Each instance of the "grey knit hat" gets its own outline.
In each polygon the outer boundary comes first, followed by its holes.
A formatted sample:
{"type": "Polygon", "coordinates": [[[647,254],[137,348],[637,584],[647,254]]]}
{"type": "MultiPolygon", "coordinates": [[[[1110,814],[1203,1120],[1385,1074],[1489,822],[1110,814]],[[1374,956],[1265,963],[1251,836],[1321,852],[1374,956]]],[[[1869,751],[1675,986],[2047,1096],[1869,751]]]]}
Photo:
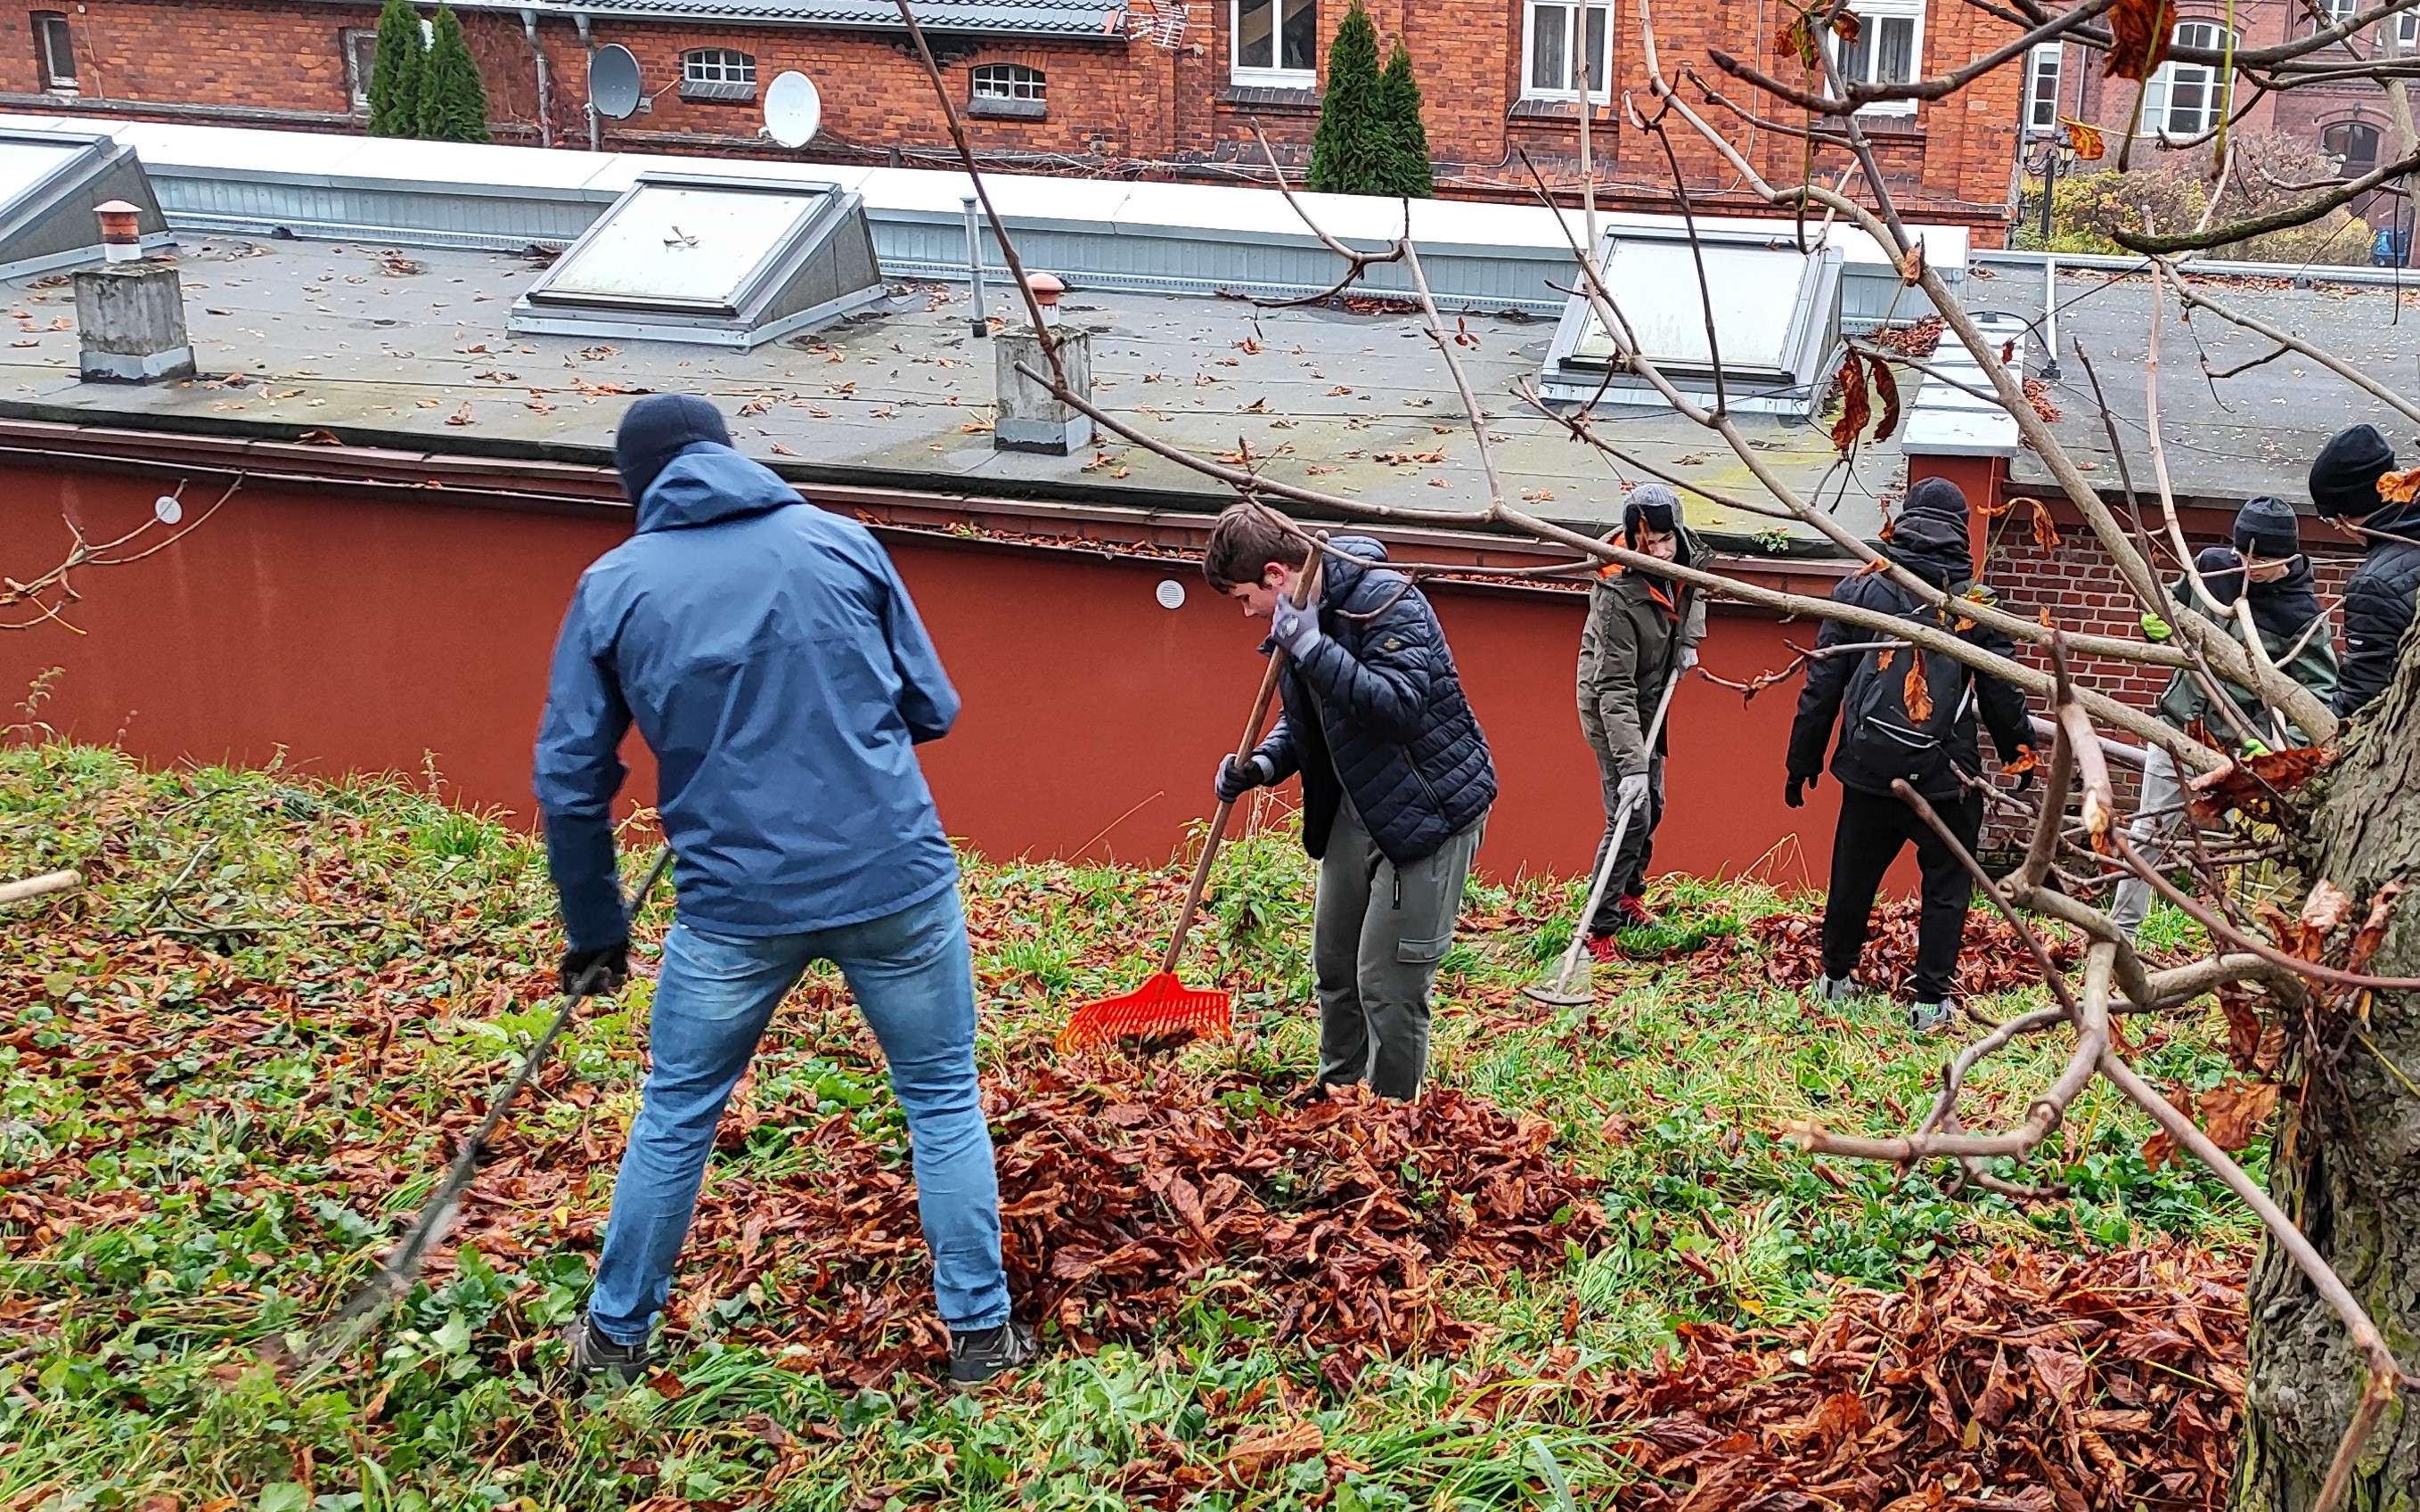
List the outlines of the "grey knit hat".
{"type": "Polygon", "coordinates": [[[2236,517],[2231,535],[2236,550],[2272,561],[2294,557],[2300,550],[2299,525],[2292,506],[2275,497],[2260,496],[2247,501],[2236,517]]]}
{"type": "Polygon", "coordinates": [[[1683,522],[1683,503],[1674,489],[1661,483],[1646,483],[1632,490],[1624,500],[1622,514],[1622,532],[1624,542],[1635,546],[1640,523],[1659,533],[1670,533],[1679,530],[1683,522]]]}

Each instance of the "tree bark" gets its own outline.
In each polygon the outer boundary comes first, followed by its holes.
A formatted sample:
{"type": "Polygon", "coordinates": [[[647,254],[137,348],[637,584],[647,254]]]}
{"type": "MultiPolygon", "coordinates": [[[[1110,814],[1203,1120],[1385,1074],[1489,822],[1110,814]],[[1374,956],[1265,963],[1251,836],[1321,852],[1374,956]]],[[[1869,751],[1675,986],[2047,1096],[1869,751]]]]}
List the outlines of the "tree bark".
{"type": "MultiPolygon", "coordinates": [[[[2276,1135],[2270,1189],[2369,1312],[2406,1371],[2420,1367],[2420,995],[2374,995],[2366,1022],[2344,1023],[2345,1004],[2325,1034],[2338,1042],[2339,1105],[2314,1076],[2299,1114],[2289,1109],[2276,1135]]],[[[2273,1243],[2264,1243],[2249,1285],[2250,1362],[2245,1427],[2233,1504],[2243,1512],[2302,1512],[2312,1504],[2358,1398],[2365,1369],[2340,1321],[2273,1243]]],[[[2358,922],[2379,887],[2400,877],[2408,888],[2369,969],[2387,976],[2420,972],[2420,635],[2407,635],[2395,679],[2345,739],[2343,759],[2327,778],[2306,836],[2307,876],[2331,880],[2355,899],[2358,922]]],[[[2420,1512],[2420,1404],[2407,1392],[2390,1407],[2369,1436],[2343,1506],[2353,1512],[2420,1512]]]]}

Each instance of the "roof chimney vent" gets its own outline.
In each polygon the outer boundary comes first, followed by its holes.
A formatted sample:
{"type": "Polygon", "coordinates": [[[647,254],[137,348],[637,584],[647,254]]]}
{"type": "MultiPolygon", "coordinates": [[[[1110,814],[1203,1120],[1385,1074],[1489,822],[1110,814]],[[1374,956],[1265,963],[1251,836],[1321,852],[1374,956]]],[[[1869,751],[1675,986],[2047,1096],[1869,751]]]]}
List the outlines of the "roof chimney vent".
{"type": "Polygon", "coordinates": [[[139,207],[120,199],[114,199],[96,206],[95,212],[100,224],[104,260],[110,264],[137,260],[143,255],[140,244],[139,221],[142,212],[139,207]]]}

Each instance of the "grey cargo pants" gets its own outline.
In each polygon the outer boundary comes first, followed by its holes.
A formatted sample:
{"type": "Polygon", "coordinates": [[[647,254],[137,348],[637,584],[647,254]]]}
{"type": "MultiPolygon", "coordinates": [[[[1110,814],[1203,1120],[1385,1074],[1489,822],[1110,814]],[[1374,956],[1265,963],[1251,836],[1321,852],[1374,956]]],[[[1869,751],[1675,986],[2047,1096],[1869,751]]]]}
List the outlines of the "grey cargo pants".
{"type": "Polygon", "coordinates": [[[1431,1014],[1429,995],[1452,936],[1464,887],[1485,825],[1485,816],[1451,837],[1431,856],[1399,867],[1381,854],[1349,802],[1340,806],[1322,859],[1314,909],[1313,959],[1321,1014],[1319,1083],[1324,1087],[1365,1081],[1378,1094],[1404,1101],[1417,1096],[1425,1069],[1431,1014]]]}

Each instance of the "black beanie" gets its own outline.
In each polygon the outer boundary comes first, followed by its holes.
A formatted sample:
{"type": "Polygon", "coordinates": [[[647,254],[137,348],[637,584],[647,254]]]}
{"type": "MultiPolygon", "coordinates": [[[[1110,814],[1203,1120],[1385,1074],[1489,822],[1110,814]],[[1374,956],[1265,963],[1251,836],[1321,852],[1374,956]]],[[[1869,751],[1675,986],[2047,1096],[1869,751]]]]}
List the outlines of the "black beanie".
{"type": "Polygon", "coordinates": [[[687,447],[701,441],[730,445],[730,436],[721,412],[710,402],[690,393],[666,393],[643,396],[627,409],[615,433],[614,458],[627,499],[635,505],[667,465],[687,447]]]}
{"type": "Polygon", "coordinates": [[[2274,497],[2263,496],[2249,500],[2240,511],[2233,524],[2232,538],[2236,550],[2269,560],[2287,560],[2298,554],[2301,548],[2298,524],[2292,506],[2274,497]]]}
{"type": "Polygon", "coordinates": [[[1947,518],[1953,518],[1963,524],[1969,517],[1968,501],[1957,485],[1943,477],[1934,476],[1918,480],[1910,487],[1902,506],[1903,516],[1928,515],[1947,518]]]}
{"type": "Polygon", "coordinates": [[[2383,504],[2376,486],[2378,479],[2395,467],[2395,453],[2375,425],[2364,424],[2342,430],[2330,440],[2312,464],[2308,479],[2309,492],[2317,514],[2322,517],[2366,517],[2383,504]]]}
{"type": "Polygon", "coordinates": [[[1625,497],[1622,514],[1624,542],[1636,548],[1640,523],[1660,534],[1673,533],[1679,527],[1682,516],[1680,499],[1671,487],[1659,483],[1647,483],[1636,487],[1625,497]]]}

